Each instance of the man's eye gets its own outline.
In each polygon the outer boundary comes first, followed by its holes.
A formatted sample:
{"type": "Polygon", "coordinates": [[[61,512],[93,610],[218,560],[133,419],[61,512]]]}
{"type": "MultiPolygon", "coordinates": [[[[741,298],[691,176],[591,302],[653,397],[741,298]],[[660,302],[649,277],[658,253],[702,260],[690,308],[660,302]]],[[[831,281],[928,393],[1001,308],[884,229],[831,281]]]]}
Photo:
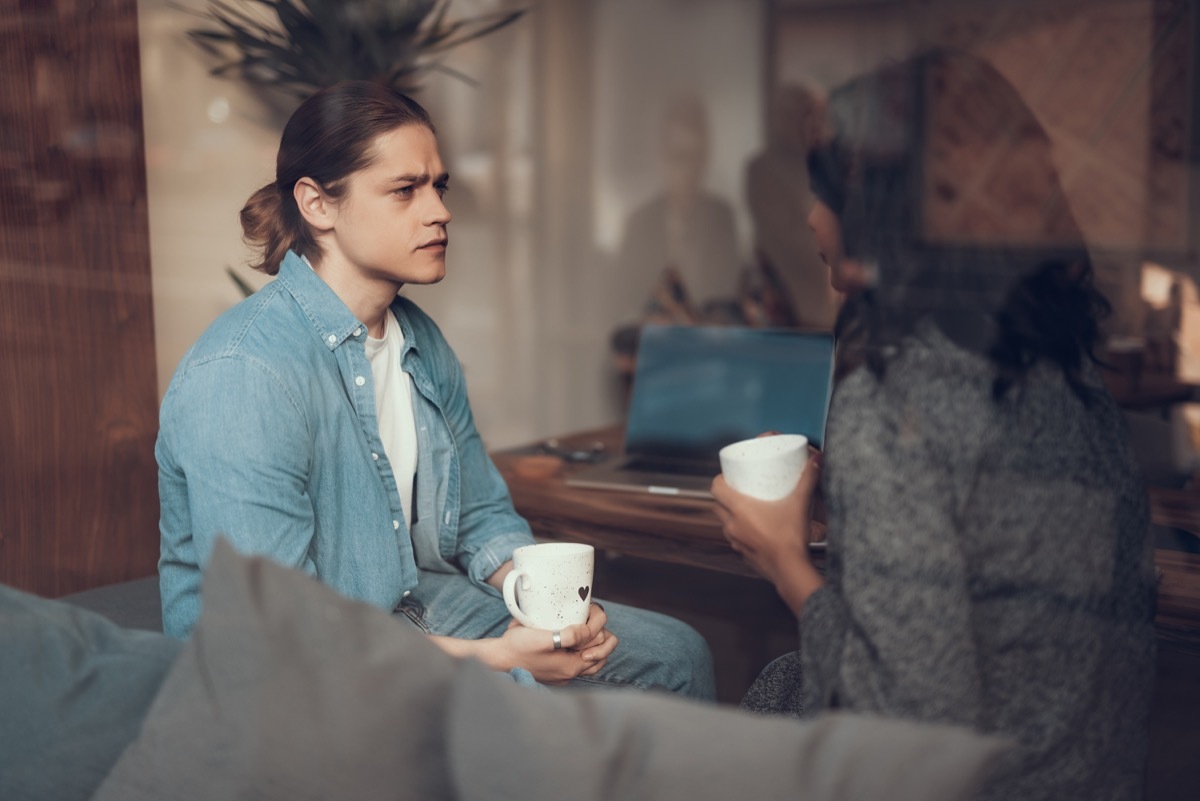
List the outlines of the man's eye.
{"type": "Polygon", "coordinates": [[[444,197],[449,190],[448,184],[441,183],[443,184],[435,184],[435,189],[440,197],[444,197]]]}
{"type": "Polygon", "coordinates": [[[415,187],[411,185],[403,186],[396,189],[392,192],[395,194],[406,197],[411,196],[415,187]]]}

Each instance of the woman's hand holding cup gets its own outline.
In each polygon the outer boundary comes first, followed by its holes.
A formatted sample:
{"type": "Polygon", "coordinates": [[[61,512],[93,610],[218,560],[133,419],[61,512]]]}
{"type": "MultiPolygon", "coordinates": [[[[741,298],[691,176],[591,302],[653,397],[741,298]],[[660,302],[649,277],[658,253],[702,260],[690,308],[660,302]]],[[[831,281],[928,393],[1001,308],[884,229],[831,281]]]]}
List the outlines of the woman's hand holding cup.
{"type": "Polygon", "coordinates": [[[735,443],[721,450],[722,474],[714,479],[711,491],[717,503],[716,512],[730,545],[757,571],[774,584],[781,595],[797,615],[808,597],[823,581],[812,566],[808,551],[813,500],[819,482],[822,454],[808,446],[807,439],[800,435],[773,435],[735,443]]]}

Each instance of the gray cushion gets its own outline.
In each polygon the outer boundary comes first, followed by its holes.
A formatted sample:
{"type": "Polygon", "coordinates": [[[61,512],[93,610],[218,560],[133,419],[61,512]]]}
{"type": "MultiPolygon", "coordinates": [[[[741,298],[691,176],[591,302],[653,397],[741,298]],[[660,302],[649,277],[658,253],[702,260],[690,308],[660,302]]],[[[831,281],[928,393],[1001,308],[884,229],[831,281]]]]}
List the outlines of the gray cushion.
{"type": "Polygon", "coordinates": [[[1009,751],[1008,743],[958,728],[834,713],[810,722],[758,716],[727,707],[700,705],[670,696],[629,691],[571,691],[536,693],[498,681],[481,668],[464,671],[456,682],[451,704],[448,747],[452,774],[460,798],[493,801],[526,801],[547,799],[644,801],[741,801],[745,799],[794,799],[806,801],[958,801],[972,798],[998,760],[1009,751]]]}
{"type": "Polygon", "coordinates": [[[306,575],[260,558],[242,558],[222,539],[216,545],[202,583],[203,614],[148,715],[144,727],[97,793],[97,801],[260,799],[442,798],[448,795],[444,753],[444,698],[461,663],[449,658],[423,636],[381,610],[343,598],[306,575]]]}
{"type": "Polygon", "coordinates": [[[62,597],[62,601],[101,614],[122,627],[147,630],[161,633],[163,629],[158,575],[103,586],[62,597]]]}
{"type": "Polygon", "coordinates": [[[827,801],[907,798],[943,801],[967,798],[1005,748],[999,742],[958,729],[835,715],[814,723],[766,719],[735,710],[633,691],[543,691],[524,688],[476,663],[451,660],[419,633],[381,611],[338,596],[309,577],[259,558],[242,558],[222,541],[216,548],[203,585],[204,610],[190,642],[172,670],[139,735],[100,789],[96,801],[156,801],[252,798],[264,800],[382,798],[499,800],[628,799],[736,801],[740,798],[789,798],[827,801]]]}
{"type": "Polygon", "coordinates": [[[89,799],[136,733],[170,667],[181,650],[183,644],[159,634],[121,629],[105,618],[73,606],[0,586],[0,799],[7,801],[68,801],[89,799]]]}

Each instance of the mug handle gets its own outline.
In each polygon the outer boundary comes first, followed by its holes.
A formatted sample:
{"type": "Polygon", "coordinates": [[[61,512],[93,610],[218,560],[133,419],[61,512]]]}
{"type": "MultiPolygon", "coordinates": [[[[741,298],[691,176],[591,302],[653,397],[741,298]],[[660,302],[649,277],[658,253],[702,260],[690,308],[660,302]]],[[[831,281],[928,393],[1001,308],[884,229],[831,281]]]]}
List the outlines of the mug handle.
{"type": "MultiPolygon", "coordinates": [[[[520,609],[515,596],[516,581],[520,577],[525,577],[525,571],[513,568],[506,576],[503,583],[503,595],[505,603],[512,616],[525,627],[536,628],[532,620],[520,609]]],[[[526,581],[522,586],[527,589],[528,585],[526,581]]]]}

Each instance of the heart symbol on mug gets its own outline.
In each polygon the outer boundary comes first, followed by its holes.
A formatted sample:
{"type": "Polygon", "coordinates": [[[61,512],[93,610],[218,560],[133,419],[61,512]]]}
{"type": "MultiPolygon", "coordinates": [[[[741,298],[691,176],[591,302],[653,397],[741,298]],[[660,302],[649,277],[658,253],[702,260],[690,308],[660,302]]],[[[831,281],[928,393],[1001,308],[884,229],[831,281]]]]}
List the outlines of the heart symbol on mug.
{"type": "Polygon", "coordinates": [[[581,600],[586,600],[590,590],[589,586],[579,587],[578,592],[581,600]]]}

